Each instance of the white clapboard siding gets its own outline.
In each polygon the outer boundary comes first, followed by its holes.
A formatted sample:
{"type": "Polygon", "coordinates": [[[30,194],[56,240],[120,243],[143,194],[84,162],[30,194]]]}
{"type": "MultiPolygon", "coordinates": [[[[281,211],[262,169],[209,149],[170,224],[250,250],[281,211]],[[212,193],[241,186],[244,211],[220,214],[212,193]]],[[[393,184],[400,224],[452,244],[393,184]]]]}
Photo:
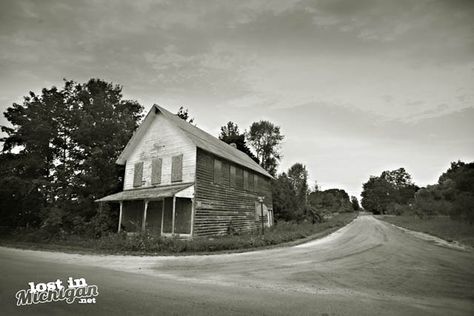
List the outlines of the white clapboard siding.
{"type": "Polygon", "coordinates": [[[166,185],[171,184],[172,157],[183,154],[182,163],[183,167],[182,172],[182,182],[194,182],[195,178],[196,156],[196,146],[186,137],[182,133],[179,128],[165,119],[159,112],[136,145],[128,159],[126,165],[124,184],[124,190],[133,189],[134,167],[135,163],[139,162],[143,162],[143,187],[147,187],[152,186],[152,159],[159,158],[163,159],[161,163],[162,167],[160,185],[166,185]]]}

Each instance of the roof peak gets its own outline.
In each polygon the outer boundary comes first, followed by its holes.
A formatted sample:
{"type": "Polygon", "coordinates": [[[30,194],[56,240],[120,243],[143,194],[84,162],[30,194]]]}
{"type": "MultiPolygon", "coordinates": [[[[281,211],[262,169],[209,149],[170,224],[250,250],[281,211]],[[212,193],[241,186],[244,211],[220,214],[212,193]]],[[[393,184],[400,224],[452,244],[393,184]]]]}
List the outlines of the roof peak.
{"type": "Polygon", "coordinates": [[[154,115],[158,114],[157,111],[163,114],[163,116],[176,125],[196,146],[217,156],[252,170],[267,177],[273,178],[268,172],[246,154],[203,130],[182,119],[158,104],[154,104],[139,127],[130,140],[117,161],[117,163],[125,163],[127,158],[128,151],[130,151],[133,143],[144,134],[146,129],[150,125],[154,115]]]}

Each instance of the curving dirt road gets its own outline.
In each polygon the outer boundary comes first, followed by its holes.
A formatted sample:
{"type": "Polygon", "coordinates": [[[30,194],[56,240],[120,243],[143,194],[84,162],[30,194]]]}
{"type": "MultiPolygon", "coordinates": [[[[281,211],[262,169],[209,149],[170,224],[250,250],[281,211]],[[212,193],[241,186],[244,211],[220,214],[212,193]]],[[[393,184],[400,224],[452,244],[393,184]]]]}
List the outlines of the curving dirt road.
{"type": "Polygon", "coordinates": [[[471,249],[463,250],[440,245],[419,238],[415,235],[369,216],[360,216],[355,221],[326,238],[289,248],[282,248],[237,254],[178,257],[141,257],[81,255],[0,248],[0,266],[2,270],[0,280],[0,314],[19,315],[111,314],[128,315],[246,315],[250,314],[273,315],[474,315],[474,254],[471,249]],[[27,282],[46,282],[58,279],[66,280],[69,276],[86,278],[89,283],[99,286],[99,295],[95,304],[68,304],[61,302],[16,307],[14,294],[19,290],[28,288],[27,282]]]}

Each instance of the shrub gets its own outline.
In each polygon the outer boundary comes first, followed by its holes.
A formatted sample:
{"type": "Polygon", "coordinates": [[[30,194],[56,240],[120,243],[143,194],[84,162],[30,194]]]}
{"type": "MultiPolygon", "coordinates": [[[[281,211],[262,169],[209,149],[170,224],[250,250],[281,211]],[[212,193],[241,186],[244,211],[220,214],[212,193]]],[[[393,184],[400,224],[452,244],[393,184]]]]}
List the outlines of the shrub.
{"type": "Polygon", "coordinates": [[[129,234],[125,232],[118,233],[106,233],[97,238],[93,238],[89,235],[73,235],[64,233],[52,235],[46,230],[28,230],[24,229],[16,234],[18,241],[24,241],[42,243],[72,247],[77,246],[85,248],[114,252],[153,253],[209,252],[252,248],[269,246],[283,243],[307,237],[330,228],[343,226],[355,217],[355,213],[345,213],[333,217],[327,222],[316,224],[308,222],[277,222],[274,226],[265,229],[265,234],[261,235],[260,230],[255,230],[245,233],[210,238],[198,237],[191,240],[181,239],[177,237],[167,238],[149,232],[129,234]]]}

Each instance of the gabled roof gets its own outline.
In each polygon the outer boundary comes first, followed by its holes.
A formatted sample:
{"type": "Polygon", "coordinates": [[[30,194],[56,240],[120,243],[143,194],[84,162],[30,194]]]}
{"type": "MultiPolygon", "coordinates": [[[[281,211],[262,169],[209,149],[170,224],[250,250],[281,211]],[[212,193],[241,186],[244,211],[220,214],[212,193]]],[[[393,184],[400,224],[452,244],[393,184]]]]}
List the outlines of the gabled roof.
{"type": "Polygon", "coordinates": [[[126,162],[127,158],[135,146],[135,144],[142,136],[158,111],[169,121],[179,128],[197,147],[220,157],[257,172],[267,177],[273,178],[270,174],[246,154],[191,124],[180,118],[176,115],[171,113],[162,107],[155,104],[149,112],[140,126],[132,137],[123,151],[117,160],[117,164],[123,164],[126,162]]]}

